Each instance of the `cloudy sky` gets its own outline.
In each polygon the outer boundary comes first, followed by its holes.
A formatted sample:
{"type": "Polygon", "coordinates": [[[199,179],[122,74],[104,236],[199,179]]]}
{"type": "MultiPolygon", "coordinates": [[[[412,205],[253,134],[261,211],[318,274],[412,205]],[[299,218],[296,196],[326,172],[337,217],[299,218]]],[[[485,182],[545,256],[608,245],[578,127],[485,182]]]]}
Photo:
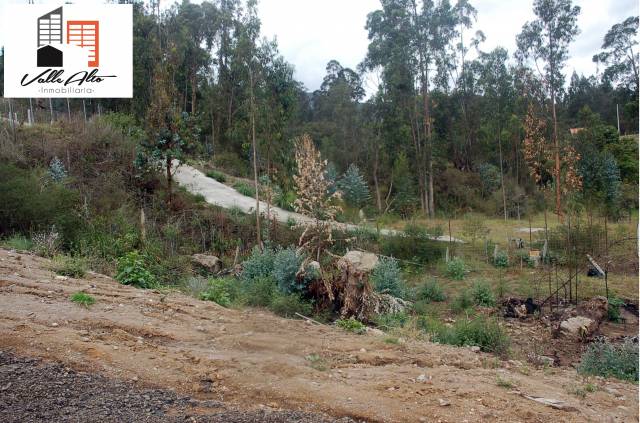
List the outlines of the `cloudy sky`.
{"type": "MultiPolygon", "coordinates": [[[[276,37],[282,54],[296,69],[296,78],[302,81],[309,90],[318,89],[324,75],[326,63],[332,59],[337,59],[343,66],[354,67],[365,57],[368,42],[365,27],[367,13],[380,8],[379,0],[259,0],[259,11],[263,34],[269,38],[276,37]]],[[[581,32],[570,48],[571,57],[565,72],[570,75],[575,70],[586,75],[595,74],[596,68],[590,58],[597,52],[608,29],[613,25],[632,15],[638,15],[638,0],[574,0],[582,9],[578,22],[581,32]]],[[[481,49],[487,51],[499,45],[506,47],[511,54],[515,49],[515,37],[527,20],[533,19],[532,6],[534,0],[470,0],[479,13],[475,27],[467,33],[470,37],[478,29],[483,31],[487,38],[481,49]]],[[[27,0],[0,0],[0,18],[10,11],[10,4],[25,4],[27,0]]],[[[9,34],[4,34],[0,24],[0,46],[9,34]]],[[[90,2],[99,0],[75,0],[79,2],[90,2]]],[[[36,0],[37,3],[50,2],[46,0],[36,0]]],[[[170,0],[161,0],[166,6],[170,0]]]]}
{"type": "MultiPolygon", "coordinates": [[[[302,0],[261,0],[259,5],[263,33],[269,37],[277,37],[281,52],[287,60],[295,65],[297,78],[303,82],[309,90],[318,89],[322,80],[326,63],[332,59],[337,59],[343,66],[356,67],[366,53],[368,42],[365,27],[367,13],[380,8],[379,0],[324,0],[320,1],[302,0]]],[[[574,70],[589,76],[597,71],[590,58],[600,49],[603,37],[611,26],[632,15],[638,15],[638,0],[578,0],[574,2],[582,8],[578,23],[581,33],[570,47],[571,58],[565,72],[570,75],[574,70]]],[[[478,10],[477,22],[467,35],[472,36],[477,30],[482,30],[487,38],[480,50],[488,51],[499,45],[507,48],[511,55],[515,49],[515,38],[526,21],[534,18],[532,10],[533,0],[471,0],[471,4],[478,10]]]]}

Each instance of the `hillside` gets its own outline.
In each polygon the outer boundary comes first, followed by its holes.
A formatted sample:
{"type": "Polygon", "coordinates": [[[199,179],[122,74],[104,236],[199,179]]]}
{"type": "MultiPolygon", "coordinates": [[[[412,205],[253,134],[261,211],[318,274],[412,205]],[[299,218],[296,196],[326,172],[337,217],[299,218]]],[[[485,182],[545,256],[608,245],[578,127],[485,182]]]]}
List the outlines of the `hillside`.
{"type": "MultiPolygon", "coordinates": [[[[219,421],[210,416],[230,409],[255,417],[270,409],[264,421],[304,421],[304,413],[288,420],[286,409],[373,421],[432,421],[451,422],[474,421],[555,421],[572,422],[633,421],[638,419],[637,385],[609,380],[594,380],[598,390],[583,399],[568,392],[583,383],[572,368],[531,368],[525,373],[516,361],[500,361],[493,356],[471,350],[409,340],[397,344],[385,342],[385,336],[373,333],[358,336],[333,327],[280,318],[260,309],[235,310],[196,300],[172,291],[142,290],[121,285],[107,277],[93,272],[81,280],[57,276],[49,270],[51,261],[26,254],[0,249],[0,350],[20,356],[38,357],[90,375],[98,374],[110,381],[132,384],[137,389],[156,389],[211,402],[201,403],[188,413],[203,414],[202,421],[219,421]],[[97,302],[87,309],[69,301],[70,294],[81,290],[94,296],[97,302]],[[564,402],[561,411],[534,401],[525,396],[554,399],[564,402]]],[[[55,384],[50,391],[34,391],[20,411],[27,417],[30,404],[63,394],[55,384]]],[[[186,411],[178,400],[166,414],[153,408],[157,421],[168,421],[186,411]]],[[[2,387],[4,398],[10,398],[19,386],[12,382],[2,387]]],[[[3,415],[2,421],[22,421],[19,414],[3,415]]],[[[2,358],[0,372],[8,366],[19,366],[2,358]]],[[[0,406],[0,416],[10,410],[0,406]]],[[[321,421],[319,414],[308,421],[321,421]]],[[[47,372],[30,377],[47,377],[47,372]]]]}

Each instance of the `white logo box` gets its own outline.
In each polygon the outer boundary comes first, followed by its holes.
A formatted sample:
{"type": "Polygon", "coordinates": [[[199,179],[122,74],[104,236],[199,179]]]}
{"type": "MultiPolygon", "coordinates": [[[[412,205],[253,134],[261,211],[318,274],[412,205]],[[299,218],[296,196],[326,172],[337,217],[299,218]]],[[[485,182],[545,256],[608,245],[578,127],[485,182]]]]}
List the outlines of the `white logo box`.
{"type": "Polygon", "coordinates": [[[12,98],[131,98],[133,94],[133,44],[132,5],[106,4],[66,4],[59,2],[48,2],[44,4],[31,5],[19,4],[5,5],[1,24],[5,38],[5,58],[4,97],[12,98]],[[40,63],[56,64],[61,52],[62,66],[38,66],[38,49],[47,48],[47,52],[42,51],[41,58],[51,53],[56,60],[44,60],[40,63]],[[61,16],[54,12],[62,8],[61,16]]]}

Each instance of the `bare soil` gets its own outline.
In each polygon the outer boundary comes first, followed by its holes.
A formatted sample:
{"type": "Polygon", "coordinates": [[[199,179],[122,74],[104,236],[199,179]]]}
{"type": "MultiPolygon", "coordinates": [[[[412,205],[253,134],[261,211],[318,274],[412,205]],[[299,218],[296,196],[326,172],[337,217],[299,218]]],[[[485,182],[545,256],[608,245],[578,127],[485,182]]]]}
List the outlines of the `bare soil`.
{"type": "Polygon", "coordinates": [[[570,393],[584,382],[571,367],[546,369],[532,367],[523,372],[518,363],[498,360],[492,355],[425,342],[385,343],[385,336],[350,334],[336,328],[280,318],[259,309],[233,310],[194,299],[177,292],[162,292],[125,287],[105,276],[93,273],[82,279],[60,278],[50,271],[50,261],[30,255],[0,250],[0,350],[12,352],[1,356],[0,421],[52,421],[26,408],[68,410],[69,420],[84,421],[83,416],[99,416],[98,409],[110,408],[116,417],[105,416],[104,421],[145,421],[132,416],[150,408],[149,421],[167,421],[175,415],[182,421],[195,413],[215,421],[321,421],[326,417],[385,422],[508,422],[638,422],[638,386],[631,383],[593,379],[599,390],[581,398],[570,393]],[[92,396],[105,396],[105,402],[87,401],[80,391],[68,391],[73,384],[60,375],[60,371],[87,378],[92,396]],[[81,290],[95,297],[98,302],[87,309],[71,302],[68,297],[81,290]],[[564,401],[566,406],[562,411],[528,399],[524,395],[564,401]],[[21,385],[19,372],[27,372],[30,385],[21,385]],[[226,420],[215,420],[215,413],[232,412],[226,420]],[[86,410],[64,398],[86,401],[86,410]],[[132,409],[117,398],[131,396],[132,409]],[[145,389],[153,392],[151,406],[144,397],[145,389]],[[42,359],[44,364],[24,360],[24,356],[42,359]],[[19,399],[18,403],[5,400],[8,393],[19,399]],[[25,389],[41,383],[49,389],[25,389]],[[55,370],[32,371],[32,366],[55,370]],[[60,405],[50,398],[60,398],[60,405]]]}

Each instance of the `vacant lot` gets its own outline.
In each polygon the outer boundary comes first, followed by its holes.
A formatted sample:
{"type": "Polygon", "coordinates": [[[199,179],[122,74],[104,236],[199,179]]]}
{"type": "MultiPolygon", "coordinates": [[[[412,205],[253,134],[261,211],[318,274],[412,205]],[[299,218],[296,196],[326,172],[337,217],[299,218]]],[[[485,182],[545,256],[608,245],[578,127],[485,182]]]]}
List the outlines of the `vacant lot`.
{"type": "MultiPolygon", "coordinates": [[[[11,359],[3,358],[3,368],[22,357],[38,357],[71,369],[106,377],[104,395],[109,396],[110,383],[125,383],[133,389],[158,389],[162,398],[170,391],[199,400],[220,402],[220,408],[246,411],[247,421],[262,421],[263,410],[282,410],[272,421],[286,421],[291,412],[324,413],[335,418],[348,417],[369,421],[433,421],[452,422],[475,421],[565,421],[569,422],[638,421],[637,385],[613,381],[591,380],[596,389],[585,396],[575,394],[586,382],[572,368],[528,369],[523,372],[520,365],[466,349],[413,341],[386,343],[384,335],[353,335],[332,327],[279,318],[260,310],[230,310],[177,293],[143,290],[122,286],[104,275],[92,274],[83,279],[56,277],[46,259],[0,249],[0,349],[11,352],[11,359]],[[93,296],[97,302],[88,309],[70,301],[70,295],[81,290],[93,296]],[[534,401],[526,396],[564,401],[561,410],[534,401]]],[[[36,404],[58,389],[65,398],[65,382],[45,390],[34,390],[29,400],[36,404]]],[[[191,411],[180,404],[165,409],[162,401],[150,407],[152,412],[190,415],[191,411]]],[[[11,378],[0,388],[11,393],[18,389],[11,378]]],[[[33,366],[31,362],[10,368],[9,373],[33,366]]],[[[125,409],[127,405],[116,401],[108,407],[125,409]]],[[[42,372],[42,383],[47,383],[49,373],[42,372]]],[[[208,415],[221,411],[205,410],[201,413],[208,415]]],[[[134,406],[147,407],[132,399],[134,406]]],[[[94,386],[96,396],[102,391],[94,386]]]]}

